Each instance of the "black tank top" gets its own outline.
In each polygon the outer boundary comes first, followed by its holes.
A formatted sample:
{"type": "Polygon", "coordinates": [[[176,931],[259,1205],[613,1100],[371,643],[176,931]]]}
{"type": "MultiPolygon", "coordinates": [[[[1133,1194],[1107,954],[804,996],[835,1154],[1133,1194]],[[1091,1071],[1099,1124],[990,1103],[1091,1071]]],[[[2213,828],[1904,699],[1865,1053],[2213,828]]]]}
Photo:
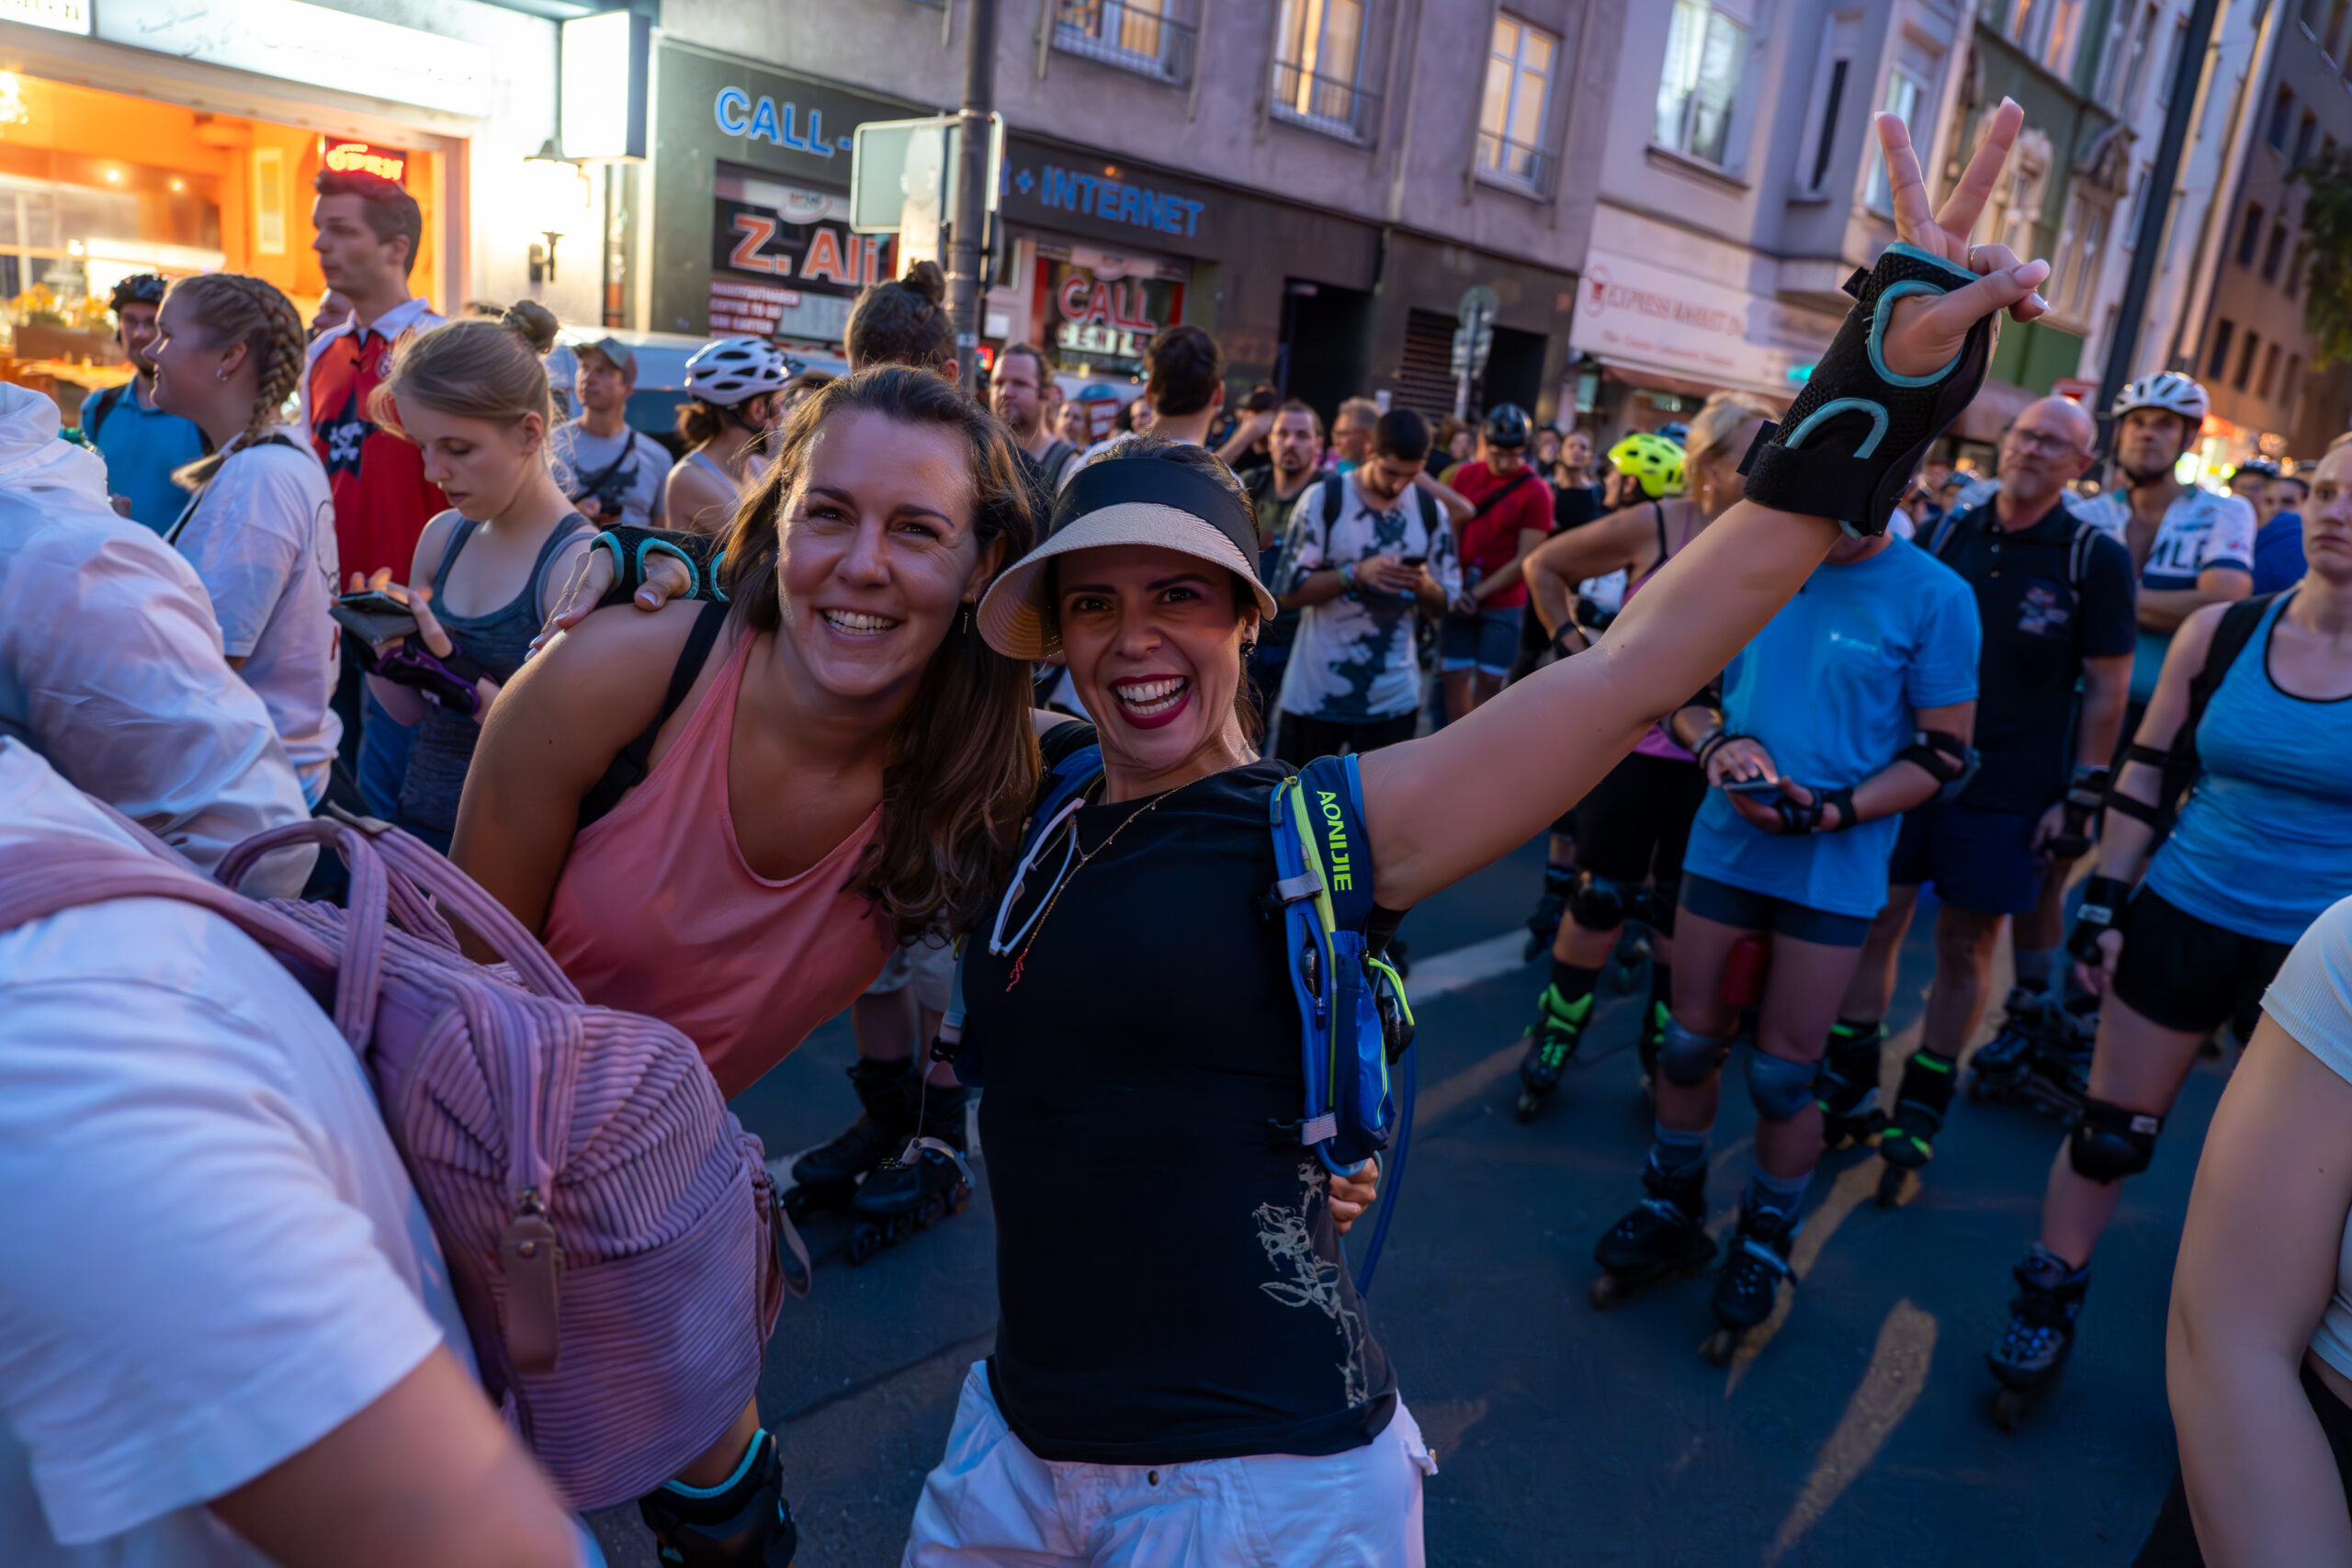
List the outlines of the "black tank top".
{"type": "MultiPolygon", "coordinates": [[[[1023,957],[1021,981],[1006,988],[1013,960],[988,953],[989,906],[965,963],[967,1028],[987,1059],[980,1119],[997,1228],[1001,1320],[990,1382],[1008,1426],[1040,1457],[1058,1462],[1170,1463],[1263,1453],[1331,1455],[1370,1443],[1393,1414],[1396,1385],[1333,1232],[1319,1164],[1295,1142],[1304,1099],[1299,1020],[1277,923],[1258,915],[1258,901],[1277,878],[1268,824],[1269,795],[1288,767],[1268,760],[1224,772],[1161,797],[1084,807],[1077,816],[1080,843],[1093,850],[1124,820],[1131,825],[1069,882],[1023,957]],[[1148,1213],[1136,1210],[1139,1187],[1152,1193],[1148,1213]]],[[[1046,738],[1049,759],[1092,740],[1091,727],[1069,724],[1046,738]]],[[[1035,875],[1007,931],[1029,916],[1050,876],[1035,875]]]]}

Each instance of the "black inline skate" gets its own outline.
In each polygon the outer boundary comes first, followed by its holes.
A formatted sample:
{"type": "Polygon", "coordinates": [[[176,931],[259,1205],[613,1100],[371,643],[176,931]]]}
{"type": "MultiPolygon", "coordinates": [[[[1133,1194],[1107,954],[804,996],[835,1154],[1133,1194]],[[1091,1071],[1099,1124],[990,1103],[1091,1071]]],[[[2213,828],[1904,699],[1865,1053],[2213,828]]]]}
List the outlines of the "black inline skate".
{"type": "Polygon", "coordinates": [[[1517,1103],[1517,1117],[1521,1122],[1531,1121],[1555,1088],[1568,1061],[1574,1056],[1596,1003],[1590,994],[1571,1002],[1562,998],[1556,986],[1548,985],[1539,998],[1538,1017],[1529,1033],[1527,1049],[1518,1068],[1521,1086],[1517,1103]]]}
{"type": "Polygon", "coordinates": [[[867,1173],[902,1150],[916,1134],[916,1080],[912,1063],[877,1061],[861,1056],[846,1070],[864,1110],[859,1119],[832,1140],[798,1156],[792,1168],[793,1186],[784,1194],[787,1213],[797,1224],[816,1211],[846,1208],[867,1173]]]}
{"type": "Polygon", "coordinates": [[[964,1157],[966,1111],[970,1090],[962,1087],[931,1085],[923,1091],[918,1135],[900,1152],[873,1168],[848,1205],[858,1222],[850,1239],[850,1261],[860,1265],[876,1252],[966,1209],[972,1195],[971,1173],[964,1157]]]}
{"type": "Polygon", "coordinates": [[[1894,1115],[1881,1134],[1878,1147],[1885,1165],[1877,1191],[1878,1201],[1884,1206],[1899,1203],[1916,1188],[1919,1174],[1933,1158],[1933,1142],[1948,1112],[1954,1088],[1955,1062],[1923,1049],[1914,1052],[1905,1062],[1894,1115]]]}
{"type": "Polygon", "coordinates": [[[2015,1099],[2018,1087],[2029,1069],[2030,1057],[2048,1032],[2057,1006],[2043,992],[2013,986],[2004,1001],[2004,1016],[1994,1038],[1977,1050],[1971,1061],[1968,1095],[1973,1101],[2007,1101],[2015,1099]]]}
{"type": "Polygon", "coordinates": [[[2051,1010],[2049,1024],[2027,1059],[2026,1070],[2014,1086],[2011,1098],[2048,1116],[2070,1122],[2080,1113],[2087,1089],[2098,1026],[2098,998],[2083,997],[2051,1010]]]}
{"type": "Polygon", "coordinates": [[[1793,1209],[1784,1211],[1744,1201],[1735,1235],[1717,1277],[1711,1303],[1718,1327],[1702,1345],[1701,1354],[1713,1365],[1727,1365],[1748,1333],[1771,1316],[1781,1280],[1791,1278],[1790,1252],[1802,1224],[1793,1209]]]}
{"type": "Polygon", "coordinates": [[[2011,1316],[1999,1344],[1987,1353],[1988,1365],[2000,1384],[1992,1407],[1993,1419],[2003,1431],[2014,1431],[2020,1419],[2055,1379],[2071,1353],[2075,1324],[2087,1287],[2087,1269],[2074,1269],[2036,1242],[2012,1271],[2021,1292],[2010,1302],[2011,1316]]]}
{"type": "Polygon", "coordinates": [[[1617,1223],[1596,1245],[1595,1258],[1603,1271],[1589,1287],[1593,1306],[1607,1311],[1656,1282],[1703,1273],[1715,1262],[1715,1246],[1705,1231],[1704,1190],[1708,1163],[1701,1156],[1672,1171],[1662,1169],[1654,1149],[1642,1170],[1645,1198],[1617,1223]]]}
{"type": "Polygon", "coordinates": [[[1822,1134],[1825,1149],[1837,1150],[1867,1143],[1885,1123],[1884,1114],[1875,1108],[1884,1033],[1883,1023],[1857,1025],[1841,1021],[1833,1025],[1815,1082],[1815,1097],[1823,1113],[1822,1134]]]}

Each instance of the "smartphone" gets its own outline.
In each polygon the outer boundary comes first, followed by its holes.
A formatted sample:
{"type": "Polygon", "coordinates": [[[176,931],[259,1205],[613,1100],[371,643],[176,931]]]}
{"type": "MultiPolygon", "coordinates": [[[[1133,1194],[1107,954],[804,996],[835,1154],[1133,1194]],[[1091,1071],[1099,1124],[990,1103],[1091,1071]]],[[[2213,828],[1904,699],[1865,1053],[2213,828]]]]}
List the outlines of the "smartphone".
{"type": "Polygon", "coordinates": [[[342,596],[332,603],[329,609],[335,622],[354,637],[372,646],[415,634],[418,624],[404,604],[380,592],[371,591],[342,596]]]}
{"type": "Polygon", "coordinates": [[[1427,557],[1423,556],[1408,556],[1399,558],[1399,565],[1410,569],[1419,569],[1425,565],[1427,557]]]}
{"type": "Polygon", "coordinates": [[[1725,793],[1744,795],[1779,794],[1778,781],[1770,777],[1757,778],[1726,782],[1720,786],[1725,793]]]}

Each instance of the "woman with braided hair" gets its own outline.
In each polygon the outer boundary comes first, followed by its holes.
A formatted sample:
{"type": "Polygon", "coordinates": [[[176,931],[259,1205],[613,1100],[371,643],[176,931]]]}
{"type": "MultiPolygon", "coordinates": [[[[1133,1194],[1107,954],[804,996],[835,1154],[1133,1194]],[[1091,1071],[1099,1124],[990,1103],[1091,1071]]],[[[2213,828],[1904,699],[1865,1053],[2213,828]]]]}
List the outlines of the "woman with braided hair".
{"type": "Polygon", "coordinates": [[[155,359],[157,405],[198,425],[214,447],[212,455],[177,471],[174,478],[195,493],[165,536],[191,562],[210,596],[229,662],[263,700],[312,807],[322,799],[342,730],[330,704],[339,671],[337,629],[328,612],[339,570],[331,491],[312,448],[285,432],[279,419],[304,367],[307,337],[303,321],[287,297],[262,278],[220,273],[181,279],[170,286],[160,310],[155,359]]]}

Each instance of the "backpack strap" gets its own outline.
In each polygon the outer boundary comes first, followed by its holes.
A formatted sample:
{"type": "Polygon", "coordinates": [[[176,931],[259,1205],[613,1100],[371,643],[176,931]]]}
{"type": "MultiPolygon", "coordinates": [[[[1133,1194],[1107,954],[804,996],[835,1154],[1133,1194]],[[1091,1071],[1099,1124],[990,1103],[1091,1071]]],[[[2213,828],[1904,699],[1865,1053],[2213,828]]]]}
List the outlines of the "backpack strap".
{"type": "Polygon", "coordinates": [[[84,434],[94,443],[106,422],[119,405],[130,382],[125,382],[104,389],[98,394],[92,421],[84,434]]]}
{"type": "Polygon", "coordinates": [[[620,751],[580,804],[575,831],[582,830],[615,809],[627,793],[643,782],[650,773],[650,756],[662,728],[675,715],[695,684],[725,623],[728,610],[724,603],[706,601],[680,653],[658,713],[647,728],[620,751]]]}
{"type": "Polygon", "coordinates": [[[1374,905],[1370,862],[1364,832],[1358,758],[1352,752],[1346,757],[1326,756],[1311,761],[1299,775],[1301,799],[1295,804],[1293,821],[1307,838],[1307,863],[1323,882],[1324,900],[1318,907],[1328,927],[1363,934],[1370,925],[1374,905]]]}
{"type": "Polygon", "coordinates": [[[1939,520],[1928,546],[1930,554],[1941,560],[1944,556],[1945,547],[1957,532],[1961,520],[1969,514],[1969,510],[1956,510],[1947,512],[1939,520]]]}
{"type": "Polygon", "coordinates": [[[2236,601],[2224,612],[2210,643],[2206,659],[2189,683],[2188,717],[2172,749],[2172,756],[2183,761],[2193,778],[2196,732],[2208,705],[2237,660],[2245,649],[2270,608],[2285,590],[2236,601]]]}
{"type": "Polygon", "coordinates": [[[1325,547],[1328,554],[1329,531],[1335,526],[1344,506],[1344,488],[1347,481],[1345,474],[1334,473],[1321,480],[1320,512],[1322,527],[1325,533],[1325,547]]]}

